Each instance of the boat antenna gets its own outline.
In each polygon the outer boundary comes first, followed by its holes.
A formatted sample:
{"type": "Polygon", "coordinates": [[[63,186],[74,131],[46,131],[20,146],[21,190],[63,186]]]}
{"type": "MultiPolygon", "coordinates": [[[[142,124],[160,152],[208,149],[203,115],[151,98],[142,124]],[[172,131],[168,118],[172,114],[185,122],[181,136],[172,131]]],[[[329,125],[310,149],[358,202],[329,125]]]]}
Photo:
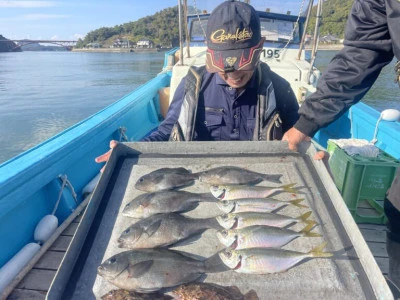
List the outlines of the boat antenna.
{"type": "Polygon", "coordinates": [[[314,66],[319,40],[319,29],[322,16],[322,0],[318,0],[317,9],[316,21],[314,33],[313,44],[311,56],[310,65],[310,69],[308,73],[308,76],[307,81],[310,85],[312,72],[314,66]]]}
{"type": "Polygon", "coordinates": [[[309,22],[312,10],[312,6],[314,1],[312,0],[310,0],[308,5],[307,12],[306,21],[305,21],[303,33],[300,45],[300,48],[298,53],[297,60],[300,60],[301,55],[302,51],[305,46],[305,40],[307,33],[307,29],[309,22]]]}
{"type": "Polygon", "coordinates": [[[178,11],[179,29],[179,34],[180,48],[179,59],[179,63],[182,67],[183,63],[183,47],[182,24],[182,0],[178,0],[178,11]]]}

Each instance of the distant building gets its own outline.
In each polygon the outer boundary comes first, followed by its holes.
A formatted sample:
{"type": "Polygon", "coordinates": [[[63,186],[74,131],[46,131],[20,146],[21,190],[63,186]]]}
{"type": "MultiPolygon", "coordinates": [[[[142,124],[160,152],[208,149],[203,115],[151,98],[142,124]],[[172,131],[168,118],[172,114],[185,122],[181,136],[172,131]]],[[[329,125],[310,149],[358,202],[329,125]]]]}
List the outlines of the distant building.
{"type": "Polygon", "coordinates": [[[140,48],[152,48],[154,47],[154,43],[151,40],[147,39],[142,39],[144,40],[139,40],[137,43],[137,47],[140,48]]]}
{"type": "Polygon", "coordinates": [[[323,43],[335,44],[340,43],[340,39],[335,36],[331,34],[330,34],[320,37],[320,42],[323,43]]]}
{"type": "Polygon", "coordinates": [[[101,45],[98,43],[89,43],[85,46],[88,48],[101,48],[101,45]]]}
{"type": "Polygon", "coordinates": [[[131,47],[130,42],[129,40],[125,40],[121,39],[118,38],[117,40],[116,38],[114,42],[112,46],[111,44],[111,48],[129,48],[131,47]]]}

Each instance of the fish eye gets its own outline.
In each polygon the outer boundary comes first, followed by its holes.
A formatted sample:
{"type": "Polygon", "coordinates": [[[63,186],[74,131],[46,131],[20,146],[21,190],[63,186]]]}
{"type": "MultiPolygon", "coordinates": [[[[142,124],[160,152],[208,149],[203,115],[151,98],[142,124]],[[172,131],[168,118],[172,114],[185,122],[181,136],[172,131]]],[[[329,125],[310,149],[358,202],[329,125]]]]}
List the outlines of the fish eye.
{"type": "Polygon", "coordinates": [[[222,200],[222,204],[225,206],[228,206],[229,202],[226,200],[222,200]]]}
{"type": "Polygon", "coordinates": [[[130,203],[129,203],[125,206],[128,207],[132,204],[130,203]]]}
{"type": "Polygon", "coordinates": [[[139,182],[143,182],[144,180],[145,179],[141,178],[140,177],[139,182]]]}
{"type": "Polygon", "coordinates": [[[222,230],[221,233],[224,237],[228,236],[228,231],[226,230],[222,230]]]}
{"type": "Polygon", "coordinates": [[[127,229],[122,233],[127,234],[130,232],[130,228],[127,229]]]}
{"type": "Polygon", "coordinates": [[[117,261],[115,257],[109,259],[109,263],[113,264],[117,262],[115,261],[117,261]]]}
{"type": "Polygon", "coordinates": [[[229,258],[233,257],[232,256],[232,252],[228,250],[224,251],[224,254],[229,258]]]}

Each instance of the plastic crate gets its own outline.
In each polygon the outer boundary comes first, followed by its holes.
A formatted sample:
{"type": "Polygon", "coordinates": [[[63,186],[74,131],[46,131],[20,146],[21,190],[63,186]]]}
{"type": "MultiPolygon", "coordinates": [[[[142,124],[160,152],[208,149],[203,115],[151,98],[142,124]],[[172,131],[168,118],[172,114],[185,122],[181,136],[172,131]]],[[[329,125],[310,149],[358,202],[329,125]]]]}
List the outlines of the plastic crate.
{"type": "Polygon", "coordinates": [[[352,215],[357,223],[366,223],[383,224],[387,221],[384,212],[383,207],[379,202],[385,199],[386,193],[392,182],[400,162],[383,151],[375,158],[364,157],[359,155],[350,156],[332,141],[328,141],[328,145],[327,149],[330,155],[329,164],[334,181],[352,215]],[[366,214],[367,208],[374,213],[366,214]]]}

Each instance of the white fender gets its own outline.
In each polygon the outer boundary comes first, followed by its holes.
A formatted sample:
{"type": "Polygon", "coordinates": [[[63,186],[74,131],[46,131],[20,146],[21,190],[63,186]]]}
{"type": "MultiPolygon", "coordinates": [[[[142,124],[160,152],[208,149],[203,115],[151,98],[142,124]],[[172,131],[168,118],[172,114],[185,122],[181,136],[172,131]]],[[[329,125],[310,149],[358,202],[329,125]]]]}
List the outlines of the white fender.
{"type": "Polygon", "coordinates": [[[101,175],[100,171],[87,185],[83,188],[82,193],[84,195],[90,194],[95,188],[100,179],[101,175]]]}
{"type": "Polygon", "coordinates": [[[381,112],[381,116],[382,120],[394,122],[392,121],[400,121],[400,111],[396,109],[386,109],[381,112]]]}
{"type": "Polygon", "coordinates": [[[0,294],[17,275],[41,248],[40,244],[34,243],[30,243],[26,245],[6,263],[0,270],[0,294]]]}
{"type": "Polygon", "coordinates": [[[42,218],[36,227],[34,233],[34,240],[38,242],[42,243],[46,242],[55,231],[57,229],[58,225],[58,218],[53,215],[46,215],[46,216],[42,218]]]}

